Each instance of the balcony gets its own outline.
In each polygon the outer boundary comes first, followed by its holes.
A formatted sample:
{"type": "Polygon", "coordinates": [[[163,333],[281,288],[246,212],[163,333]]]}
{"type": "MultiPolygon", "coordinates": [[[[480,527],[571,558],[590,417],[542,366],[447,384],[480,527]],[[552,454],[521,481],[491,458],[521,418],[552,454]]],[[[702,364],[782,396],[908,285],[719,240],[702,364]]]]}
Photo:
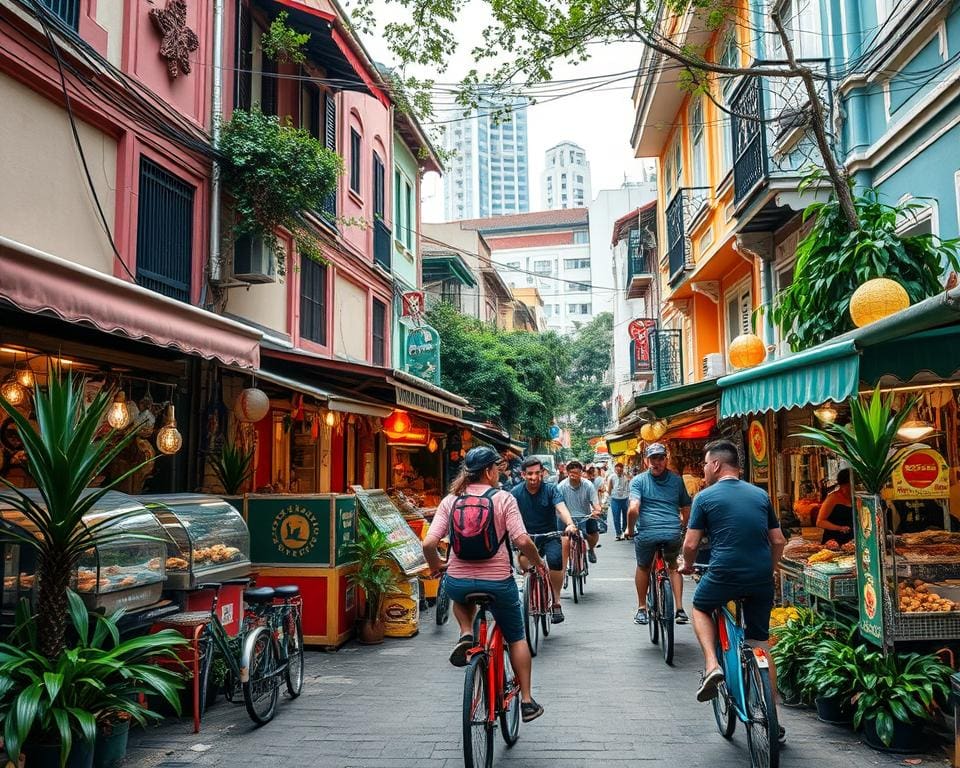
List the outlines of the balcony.
{"type": "MultiPolygon", "coordinates": [[[[822,156],[809,129],[811,118],[810,102],[800,79],[744,77],[731,97],[731,135],[733,162],[734,203],[738,217],[756,201],[760,204],[743,231],[767,231],[776,229],[794,215],[791,208],[779,208],[765,192],[796,190],[798,182],[816,168],[823,168],[822,156]]],[[[827,81],[822,81],[819,86],[828,116],[832,114],[830,89],[827,81]]],[[[828,74],[828,60],[809,60],[802,62],[818,73],[828,74]]]]}
{"type": "Polygon", "coordinates": [[[680,385],[683,381],[682,346],[682,331],[678,329],[657,329],[655,319],[641,321],[648,324],[649,330],[638,338],[631,341],[631,377],[638,380],[643,379],[650,381],[648,389],[661,389],[680,385]]]}
{"type": "Polygon", "coordinates": [[[626,292],[626,299],[643,299],[648,302],[649,296],[654,279],[653,260],[649,252],[643,248],[640,230],[632,230],[629,235],[628,246],[626,292]]]}
{"type": "Polygon", "coordinates": [[[376,218],[374,222],[374,263],[389,273],[391,270],[391,262],[392,242],[391,231],[380,218],[376,218]]]}
{"type": "Polygon", "coordinates": [[[693,254],[689,234],[709,202],[710,187],[693,187],[691,188],[680,188],[668,204],[666,210],[666,228],[670,285],[674,286],[682,281],[687,271],[694,268],[693,254]]]}

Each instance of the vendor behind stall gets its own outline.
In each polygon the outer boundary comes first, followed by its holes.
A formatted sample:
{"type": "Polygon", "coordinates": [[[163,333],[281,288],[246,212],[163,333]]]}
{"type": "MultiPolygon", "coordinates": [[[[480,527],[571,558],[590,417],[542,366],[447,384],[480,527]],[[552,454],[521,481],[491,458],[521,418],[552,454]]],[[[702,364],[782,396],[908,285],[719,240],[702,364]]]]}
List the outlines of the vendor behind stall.
{"type": "Polygon", "coordinates": [[[817,527],[823,529],[822,543],[832,540],[841,545],[853,540],[853,503],[851,495],[850,476],[850,469],[844,468],[837,473],[837,487],[828,495],[821,505],[816,522],[817,527]]]}

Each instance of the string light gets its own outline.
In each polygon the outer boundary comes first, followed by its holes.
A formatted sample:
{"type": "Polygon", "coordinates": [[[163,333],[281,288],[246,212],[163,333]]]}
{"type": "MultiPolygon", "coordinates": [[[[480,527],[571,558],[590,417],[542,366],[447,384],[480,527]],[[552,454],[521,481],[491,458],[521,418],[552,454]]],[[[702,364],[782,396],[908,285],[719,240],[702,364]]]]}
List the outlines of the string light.
{"type": "Polygon", "coordinates": [[[126,428],[131,423],[131,418],[125,394],[121,389],[116,394],[107,416],[107,421],[112,428],[119,430],[126,428]]]}

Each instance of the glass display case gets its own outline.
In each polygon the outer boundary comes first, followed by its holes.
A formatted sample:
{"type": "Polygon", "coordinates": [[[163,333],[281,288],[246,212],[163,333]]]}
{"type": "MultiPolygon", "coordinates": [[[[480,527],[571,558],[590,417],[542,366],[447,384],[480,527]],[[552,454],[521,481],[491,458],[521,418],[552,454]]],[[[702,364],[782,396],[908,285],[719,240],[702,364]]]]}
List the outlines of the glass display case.
{"type": "Polygon", "coordinates": [[[168,588],[176,590],[194,589],[199,583],[220,581],[247,576],[250,572],[250,539],[247,526],[239,512],[230,504],[219,497],[195,494],[172,494],[137,497],[155,516],[167,534],[168,543],[164,565],[168,588]]]}
{"type": "MultiPolygon", "coordinates": [[[[150,605],[160,600],[164,581],[165,538],[163,529],[153,515],[136,499],[121,493],[111,491],[104,495],[83,518],[87,526],[114,519],[108,530],[125,534],[90,548],[81,555],[71,586],[91,609],[111,612],[121,607],[130,610],[150,605]]],[[[7,544],[4,548],[4,609],[7,609],[7,581],[13,586],[15,576],[18,593],[9,593],[14,602],[27,591],[32,590],[35,571],[32,554],[25,552],[23,546],[7,544]]],[[[33,532],[34,526],[16,509],[0,507],[0,513],[5,523],[33,532]]],[[[25,494],[39,504],[43,503],[40,493],[26,489],[25,494]]]]}

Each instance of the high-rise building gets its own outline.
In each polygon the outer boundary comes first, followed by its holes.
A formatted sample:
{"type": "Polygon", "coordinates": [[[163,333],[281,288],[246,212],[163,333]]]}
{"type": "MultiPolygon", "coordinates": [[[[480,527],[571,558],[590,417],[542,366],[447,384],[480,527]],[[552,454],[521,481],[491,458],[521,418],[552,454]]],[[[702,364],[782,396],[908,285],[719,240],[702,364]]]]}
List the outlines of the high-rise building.
{"type": "Polygon", "coordinates": [[[481,98],[477,109],[448,124],[443,141],[444,148],[450,155],[444,180],[445,216],[447,220],[469,219],[520,213],[529,211],[529,180],[527,114],[527,100],[521,97],[502,98],[491,94],[481,98]]]}
{"type": "Polygon", "coordinates": [[[564,141],[546,150],[545,165],[541,180],[542,202],[545,210],[554,210],[585,207],[591,203],[591,188],[590,165],[586,158],[586,152],[578,145],[569,141],[564,141]]]}

